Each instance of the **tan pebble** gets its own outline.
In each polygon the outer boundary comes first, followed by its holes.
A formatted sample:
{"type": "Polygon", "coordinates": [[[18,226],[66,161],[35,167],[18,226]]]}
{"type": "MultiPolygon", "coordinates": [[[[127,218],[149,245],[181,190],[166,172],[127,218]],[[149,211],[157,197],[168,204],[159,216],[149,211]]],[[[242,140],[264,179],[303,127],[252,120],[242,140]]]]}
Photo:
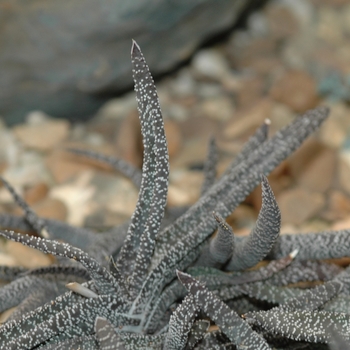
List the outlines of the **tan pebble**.
{"type": "Polygon", "coordinates": [[[287,160],[288,165],[290,173],[293,178],[297,178],[304,170],[307,166],[321,150],[325,149],[324,145],[319,141],[313,137],[311,137],[305,141],[302,146],[293,153],[287,160]]]}
{"type": "Polygon", "coordinates": [[[131,216],[134,211],[138,196],[138,191],[132,183],[126,179],[119,179],[116,186],[113,186],[113,194],[110,198],[106,198],[105,206],[107,210],[111,212],[116,213],[121,216],[131,216]]]}
{"type": "Polygon", "coordinates": [[[62,221],[65,221],[67,218],[67,208],[63,202],[61,200],[53,198],[48,197],[37,203],[33,206],[33,209],[37,214],[40,217],[54,219],[62,221]]]}
{"type": "Polygon", "coordinates": [[[199,109],[200,109],[199,113],[207,117],[216,121],[227,121],[231,119],[234,113],[235,108],[232,102],[229,98],[223,97],[216,97],[214,98],[207,99],[200,105],[199,109]]]}
{"type": "MultiPolygon", "coordinates": [[[[94,118],[88,122],[89,123],[83,126],[86,127],[87,131],[96,135],[102,136],[102,140],[112,140],[114,137],[119,124],[116,120],[111,119],[99,118],[94,118]]],[[[83,135],[82,138],[84,137],[83,135]]]]}
{"type": "Polygon", "coordinates": [[[294,112],[301,113],[309,109],[316,107],[319,103],[319,99],[317,93],[317,85],[313,78],[307,73],[303,71],[291,70],[285,73],[282,77],[275,82],[270,91],[270,96],[277,101],[285,104],[291,108],[294,112]]]}
{"type": "Polygon", "coordinates": [[[263,98],[251,107],[247,109],[239,111],[235,114],[234,118],[225,125],[223,129],[223,133],[224,137],[229,138],[233,138],[238,137],[248,132],[251,134],[257,128],[262,125],[266,118],[268,118],[271,112],[272,106],[272,101],[267,98],[263,98]]]}
{"type": "Polygon", "coordinates": [[[314,157],[313,157],[296,179],[300,185],[313,191],[325,192],[329,189],[333,181],[335,175],[337,156],[335,151],[331,149],[323,149],[314,157]]]}
{"type": "Polygon", "coordinates": [[[18,265],[23,266],[27,268],[32,268],[50,265],[52,261],[49,255],[43,253],[35,249],[25,246],[20,243],[14,242],[9,240],[6,245],[6,252],[12,255],[15,259],[18,265]]]}
{"type": "MultiPolygon", "coordinates": [[[[317,24],[315,27],[317,38],[323,40],[326,44],[330,44],[333,48],[336,45],[342,45],[344,38],[343,33],[343,29],[341,26],[341,19],[339,11],[335,8],[328,6],[324,6],[319,9],[318,14],[318,19],[317,24]]],[[[334,0],[335,3],[338,0],[334,0]]]]}
{"type": "Polygon", "coordinates": [[[245,66],[256,73],[256,74],[264,76],[269,75],[270,75],[272,71],[279,71],[284,69],[284,63],[281,58],[277,57],[275,53],[271,52],[271,53],[265,56],[264,55],[259,57],[258,56],[254,57],[252,57],[247,61],[245,66]]]}
{"type": "Polygon", "coordinates": [[[213,135],[218,128],[218,123],[211,119],[205,117],[205,116],[201,115],[197,116],[195,115],[189,118],[183,122],[180,122],[179,125],[184,140],[192,140],[196,138],[202,138],[208,140],[211,135],[213,135]]]}
{"type": "Polygon", "coordinates": [[[168,147],[169,156],[172,157],[176,156],[180,150],[182,145],[182,136],[181,131],[177,123],[171,120],[165,120],[164,125],[165,131],[168,147]]]}
{"type": "Polygon", "coordinates": [[[328,197],[328,206],[325,212],[322,216],[327,219],[332,221],[339,220],[346,218],[350,213],[350,198],[343,193],[339,191],[333,191],[328,197]]]}
{"type": "MultiPolygon", "coordinates": [[[[233,73],[231,73],[224,77],[221,83],[224,90],[233,93],[237,93],[240,91],[242,83],[242,78],[233,73]]],[[[237,101],[238,99],[238,95],[236,100],[237,101]]]]}
{"type": "MultiPolygon", "coordinates": [[[[104,162],[82,155],[72,153],[74,152],[70,152],[63,150],[62,156],[65,160],[75,164],[80,164],[86,168],[84,169],[94,169],[101,170],[109,172],[113,172],[114,171],[111,166],[104,162]]],[[[100,145],[92,145],[85,143],[75,142],[71,142],[65,147],[74,149],[81,150],[91,151],[99,154],[113,157],[118,158],[118,156],[110,143],[104,143],[100,145]]]]}
{"type": "Polygon", "coordinates": [[[287,125],[288,125],[295,119],[296,115],[296,113],[292,111],[289,107],[283,104],[276,102],[274,102],[272,108],[271,113],[268,118],[270,119],[271,123],[269,129],[269,135],[273,135],[281,129],[287,125]]]}
{"type": "Polygon", "coordinates": [[[292,225],[293,224],[286,223],[281,225],[280,234],[295,234],[300,233],[300,229],[299,231],[296,226],[292,225]]]}
{"type": "Polygon", "coordinates": [[[140,128],[140,124],[137,111],[131,113],[122,121],[119,129],[116,136],[115,146],[119,153],[120,157],[136,166],[141,167],[142,163],[142,140],[140,128]]]}
{"type": "Polygon", "coordinates": [[[281,211],[281,215],[282,223],[287,223],[292,224],[299,225],[316,215],[325,205],[325,199],[323,195],[319,193],[306,191],[305,189],[299,188],[294,188],[281,193],[277,198],[278,205],[281,211]]]}
{"type": "Polygon", "coordinates": [[[0,161],[0,174],[4,174],[3,173],[8,167],[9,166],[8,163],[4,162],[5,161],[0,161]]]}
{"type": "Polygon", "coordinates": [[[89,215],[94,211],[96,206],[91,200],[95,194],[96,188],[90,184],[91,180],[94,175],[93,171],[85,171],[80,174],[71,183],[62,184],[51,189],[50,193],[50,197],[55,198],[63,202],[68,210],[67,222],[71,223],[70,224],[79,226],[83,224],[85,219],[87,215],[89,215]]]}
{"type": "Polygon", "coordinates": [[[290,37],[298,32],[299,26],[298,20],[292,12],[286,6],[273,4],[274,5],[268,6],[267,5],[265,13],[268,24],[270,34],[272,37],[281,39],[290,37]]]}
{"type": "Polygon", "coordinates": [[[168,192],[168,198],[167,202],[170,207],[173,206],[182,206],[191,204],[191,199],[190,195],[183,190],[171,185],[169,185],[168,192]]]}
{"type": "Polygon", "coordinates": [[[99,110],[97,113],[96,119],[110,119],[114,121],[123,119],[132,111],[136,109],[136,103],[135,99],[134,92],[124,95],[121,97],[108,100],[99,110]]]}
{"type": "Polygon", "coordinates": [[[46,183],[42,182],[40,182],[29,188],[24,191],[24,198],[26,202],[30,205],[32,205],[45,198],[49,190],[49,189],[46,183]]]}
{"type": "MultiPolygon", "coordinates": [[[[268,180],[271,187],[275,196],[279,196],[279,194],[289,188],[293,182],[290,176],[286,170],[287,168],[286,164],[287,163],[283,162],[268,176],[268,180]]],[[[262,201],[261,194],[262,194],[261,190],[261,186],[257,186],[247,197],[245,203],[249,204],[253,206],[257,212],[260,211],[262,201]]]]}
{"type": "Polygon", "coordinates": [[[346,159],[341,156],[339,160],[338,169],[338,183],[342,190],[344,190],[349,196],[350,194],[350,162],[346,159]]]}
{"type": "MultiPolygon", "coordinates": [[[[330,117],[331,118],[327,119],[322,127],[319,132],[320,140],[326,145],[335,149],[337,149],[341,147],[347,135],[347,128],[345,128],[337,121],[330,117]]],[[[331,114],[333,117],[333,112],[331,109],[331,114]]]]}
{"type": "Polygon", "coordinates": [[[233,39],[233,44],[229,46],[230,51],[229,52],[232,63],[238,69],[247,68],[261,74],[269,72],[271,73],[271,67],[277,68],[278,64],[276,61],[276,57],[275,52],[277,48],[276,41],[271,38],[266,36],[255,38],[246,42],[244,45],[238,45],[234,42],[236,37],[234,34],[233,39]]]}
{"type": "Polygon", "coordinates": [[[251,232],[251,228],[244,227],[244,228],[235,229],[234,232],[235,235],[240,236],[248,236],[251,232]]]}
{"type": "Polygon", "coordinates": [[[196,171],[178,170],[171,173],[170,183],[168,193],[168,206],[176,206],[189,205],[194,203],[198,199],[200,192],[201,187],[203,180],[203,173],[196,171]]]}
{"type": "Polygon", "coordinates": [[[15,136],[23,143],[26,147],[36,149],[40,151],[47,151],[53,148],[58,145],[64,140],[66,139],[69,133],[69,125],[68,121],[64,120],[46,120],[41,123],[37,124],[22,124],[14,127],[13,131],[15,136]]]}
{"type": "Polygon", "coordinates": [[[263,94],[265,86],[264,80],[259,76],[255,76],[244,80],[239,85],[237,93],[237,105],[239,109],[249,108],[251,106],[261,99],[261,97],[263,94]]]}
{"type": "Polygon", "coordinates": [[[349,230],[350,228],[350,215],[348,215],[347,218],[344,219],[336,222],[332,225],[330,229],[333,230],[349,230]]]}
{"type": "Polygon", "coordinates": [[[0,253],[0,265],[11,266],[16,266],[17,262],[15,258],[9,254],[8,254],[1,252],[0,253]]]}
{"type": "Polygon", "coordinates": [[[45,160],[46,164],[54,179],[59,184],[64,182],[77,176],[85,171],[90,171],[91,167],[89,162],[84,162],[84,160],[78,161],[77,160],[76,156],[70,155],[67,151],[57,150],[50,154],[45,160]]]}
{"type": "Polygon", "coordinates": [[[195,164],[204,163],[207,155],[208,143],[208,139],[200,138],[192,139],[185,141],[179,153],[176,158],[175,157],[171,164],[172,169],[176,169],[189,166],[195,164]]]}

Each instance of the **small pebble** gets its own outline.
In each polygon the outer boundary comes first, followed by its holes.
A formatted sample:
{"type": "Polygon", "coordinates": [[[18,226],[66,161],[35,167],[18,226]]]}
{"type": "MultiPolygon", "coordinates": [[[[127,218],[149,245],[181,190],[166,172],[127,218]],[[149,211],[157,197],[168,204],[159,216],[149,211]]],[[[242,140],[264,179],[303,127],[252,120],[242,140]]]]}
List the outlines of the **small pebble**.
{"type": "Polygon", "coordinates": [[[344,191],[349,195],[350,195],[350,152],[344,152],[340,157],[338,169],[338,181],[341,188],[344,191]]]}
{"type": "Polygon", "coordinates": [[[322,193],[326,192],[330,187],[332,183],[335,174],[336,166],[336,152],[330,149],[324,149],[324,150],[315,155],[308,163],[305,168],[296,179],[299,184],[303,187],[310,190],[315,191],[322,193]]]}
{"type": "Polygon", "coordinates": [[[26,147],[34,149],[41,151],[47,151],[51,150],[58,145],[68,137],[69,131],[69,124],[67,120],[60,120],[48,120],[38,123],[23,124],[16,126],[13,130],[14,134],[22,144],[26,147]]]}
{"type": "Polygon", "coordinates": [[[192,61],[192,66],[194,71],[199,77],[203,78],[207,78],[220,81],[222,79],[230,72],[229,66],[223,55],[216,50],[206,49],[208,50],[202,50],[197,53],[194,57],[192,61]]]}
{"type": "Polygon", "coordinates": [[[49,255],[45,254],[42,252],[33,248],[28,247],[16,242],[11,241],[7,241],[6,246],[6,252],[12,256],[16,261],[16,265],[22,266],[28,268],[33,268],[47,266],[52,264],[52,261],[49,255]]]}
{"type": "Polygon", "coordinates": [[[277,201],[281,211],[281,215],[282,223],[287,223],[297,225],[299,225],[315,216],[325,205],[325,200],[324,196],[320,193],[316,192],[309,192],[304,189],[300,188],[294,188],[283,192],[277,197],[277,201]]]}
{"type": "Polygon", "coordinates": [[[169,157],[175,157],[179,152],[182,146],[182,136],[181,131],[179,125],[175,122],[171,120],[168,119],[164,121],[165,134],[166,134],[168,149],[169,157]]]}
{"type": "Polygon", "coordinates": [[[228,121],[233,117],[235,110],[234,106],[232,102],[229,98],[223,97],[219,97],[215,98],[206,99],[200,106],[200,112],[196,112],[211,119],[218,121],[228,121]]]}
{"type": "Polygon", "coordinates": [[[266,98],[267,99],[261,99],[256,103],[248,109],[243,110],[239,111],[235,114],[235,118],[229,121],[225,126],[223,132],[224,137],[232,139],[245,134],[245,133],[249,132],[253,133],[256,128],[260,127],[269,116],[271,114],[272,102],[270,99],[266,98]]]}
{"type": "Polygon", "coordinates": [[[68,183],[57,186],[51,189],[50,194],[50,198],[55,198],[63,202],[67,209],[68,209],[67,222],[72,225],[81,226],[83,223],[87,215],[89,215],[94,212],[96,206],[91,200],[93,197],[96,189],[89,184],[93,176],[93,171],[87,171],[78,175],[75,180],[68,183]]]}
{"type": "Polygon", "coordinates": [[[342,220],[348,217],[350,212],[350,197],[339,191],[335,190],[328,196],[328,206],[325,212],[322,216],[326,219],[333,222],[338,220],[342,220]]]}
{"type": "Polygon", "coordinates": [[[273,99],[290,107],[294,112],[301,113],[309,109],[314,108],[319,104],[319,99],[317,93],[317,85],[313,78],[307,73],[303,71],[293,70],[288,71],[279,79],[275,83],[271,88],[270,95],[273,99]]]}
{"type": "Polygon", "coordinates": [[[129,113],[135,109],[137,105],[136,102],[134,93],[133,91],[126,94],[119,98],[112,99],[105,104],[101,108],[97,113],[96,118],[109,119],[115,120],[124,119],[129,113]]]}
{"type": "Polygon", "coordinates": [[[40,201],[45,198],[49,191],[49,188],[47,184],[43,182],[41,182],[32,186],[25,190],[24,194],[24,198],[25,200],[30,206],[40,201]]]}
{"type": "Polygon", "coordinates": [[[39,202],[35,203],[32,208],[36,213],[39,217],[53,219],[61,221],[66,221],[67,219],[68,211],[66,206],[61,200],[54,198],[47,197],[39,202]]]}

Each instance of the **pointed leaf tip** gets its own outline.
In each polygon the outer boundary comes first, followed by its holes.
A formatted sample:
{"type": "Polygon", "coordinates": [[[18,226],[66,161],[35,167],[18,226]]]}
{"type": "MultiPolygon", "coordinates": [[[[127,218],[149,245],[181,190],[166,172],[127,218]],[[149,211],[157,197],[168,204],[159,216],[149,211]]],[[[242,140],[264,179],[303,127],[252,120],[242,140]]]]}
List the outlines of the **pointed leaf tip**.
{"type": "Polygon", "coordinates": [[[212,212],[213,216],[218,223],[221,223],[223,221],[222,217],[216,212],[214,211],[212,212]]]}
{"type": "Polygon", "coordinates": [[[289,254],[292,259],[294,259],[297,254],[298,254],[299,250],[297,249],[294,250],[289,254]]]}
{"type": "Polygon", "coordinates": [[[133,39],[132,39],[131,54],[132,54],[136,51],[140,52],[141,50],[139,46],[135,40],[133,39]]]}
{"type": "Polygon", "coordinates": [[[264,174],[260,174],[262,186],[264,184],[269,186],[269,183],[267,178],[264,174]]]}
{"type": "Polygon", "coordinates": [[[191,276],[185,273],[178,270],[176,270],[177,276],[181,283],[185,286],[189,283],[191,282],[192,278],[191,276]]]}

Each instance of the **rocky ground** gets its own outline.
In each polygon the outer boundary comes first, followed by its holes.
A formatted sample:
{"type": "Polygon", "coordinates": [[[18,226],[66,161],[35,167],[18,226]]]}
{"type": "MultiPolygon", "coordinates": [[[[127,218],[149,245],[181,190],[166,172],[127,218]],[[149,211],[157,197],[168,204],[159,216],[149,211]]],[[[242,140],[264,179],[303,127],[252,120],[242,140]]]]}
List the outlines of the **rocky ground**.
{"type": "MultiPolygon", "coordinates": [[[[210,136],[215,136],[220,153],[219,173],[223,171],[229,162],[241,148],[243,143],[267,117],[271,120],[271,135],[307,109],[323,104],[331,106],[331,116],[319,132],[306,142],[304,146],[274,171],[269,178],[282,212],[282,232],[300,232],[350,228],[350,0],[281,0],[269,2],[264,9],[250,17],[246,28],[234,32],[218,44],[201,49],[186,66],[157,82],[168,141],[171,166],[169,195],[168,200],[169,206],[187,205],[195,202],[199,195],[202,178],[202,169],[210,136]]],[[[142,159],[141,140],[134,92],[109,101],[88,123],[71,125],[65,120],[52,118],[38,111],[28,114],[26,123],[10,128],[0,125],[0,167],[2,176],[8,180],[40,216],[64,220],[74,225],[82,225],[99,229],[119,224],[132,215],[137,198],[137,191],[129,180],[116,175],[108,166],[67,152],[68,147],[88,149],[123,158],[140,167],[142,159]]],[[[33,266],[51,263],[49,257],[8,241],[0,247],[1,264],[33,266]]],[[[254,224],[260,205],[260,190],[256,189],[242,205],[229,218],[236,234],[247,234],[254,224]]],[[[5,188],[0,187],[0,211],[9,213],[22,214],[5,188]]]]}

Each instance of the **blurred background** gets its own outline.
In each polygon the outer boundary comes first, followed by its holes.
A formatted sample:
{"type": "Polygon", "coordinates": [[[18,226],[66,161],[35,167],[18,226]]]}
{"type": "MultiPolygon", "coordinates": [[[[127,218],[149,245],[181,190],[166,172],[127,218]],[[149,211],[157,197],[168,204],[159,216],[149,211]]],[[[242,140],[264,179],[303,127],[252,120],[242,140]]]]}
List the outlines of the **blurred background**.
{"type": "MultiPolygon", "coordinates": [[[[102,1],[84,0],[56,1],[52,0],[12,1],[0,0],[0,171],[39,215],[99,229],[119,224],[132,215],[138,192],[129,180],[116,175],[109,166],[66,152],[67,147],[87,149],[123,158],[140,168],[142,161],[142,143],[132,83],[130,57],[131,39],[135,39],[140,46],[155,78],[166,127],[171,166],[168,206],[190,205],[198,199],[209,137],[215,136],[220,154],[218,173],[222,172],[256,128],[268,117],[271,121],[271,135],[308,109],[324,104],[331,107],[331,116],[318,133],[308,140],[303,147],[276,169],[269,178],[282,212],[282,233],[350,228],[350,0],[184,0],[102,1]]],[[[262,201],[258,187],[229,219],[237,234],[247,234],[254,223],[262,201]]],[[[0,211],[23,215],[7,191],[0,187],[0,211]]],[[[7,242],[5,254],[11,251],[11,242],[7,242]]],[[[6,259],[17,259],[10,253],[6,259]]]]}

